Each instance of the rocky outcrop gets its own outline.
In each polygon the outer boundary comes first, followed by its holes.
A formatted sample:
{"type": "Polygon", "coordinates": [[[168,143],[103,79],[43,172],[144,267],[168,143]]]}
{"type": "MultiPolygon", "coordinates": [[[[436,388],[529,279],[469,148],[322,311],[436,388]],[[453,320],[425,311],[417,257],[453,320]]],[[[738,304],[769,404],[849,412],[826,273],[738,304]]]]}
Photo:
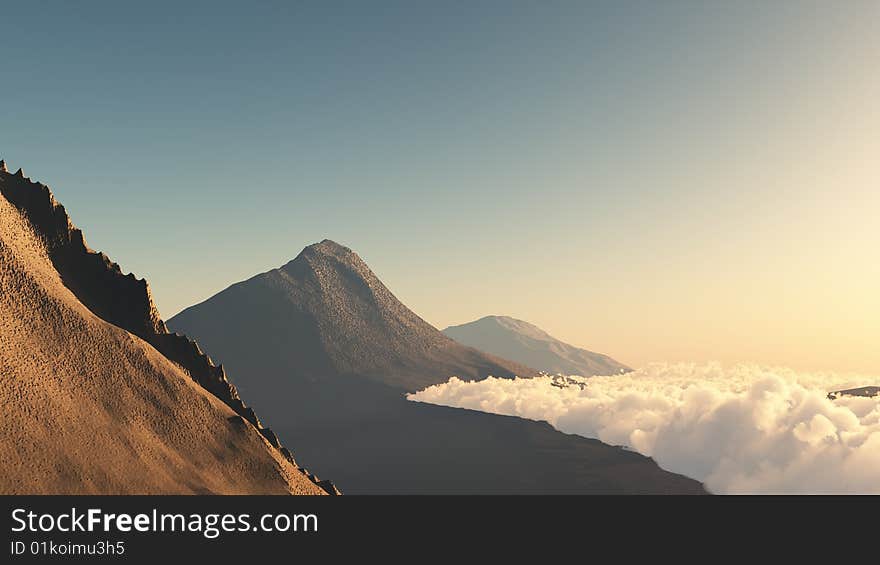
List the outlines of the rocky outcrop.
{"type": "Polygon", "coordinates": [[[137,278],[132,274],[124,275],[119,266],[102,253],[96,253],[87,247],[82,231],[72,224],[63,205],[57,202],[47,186],[37,182],[32,182],[20,169],[13,175],[6,174],[2,188],[3,195],[27,217],[35,230],[45,242],[49,255],[65,283],[90,310],[103,319],[149,341],[150,336],[167,332],[151,297],[147,282],[137,278]]]}
{"type": "MultiPolygon", "coordinates": [[[[145,340],[166,357],[184,369],[194,381],[223,402],[257,429],[267,442],[280,451],[290,462],[295,463],[290,451],[283,447],[274,432],[263,426],[255,412],[242,401],[234,385],[230,383],[222,366],[215,365],[207,354],[202,351],[196,342],[183,335],[169,332],[154,303],[147,281],[122,272],[120,266],[103,253],[93,251],[87,245],[82,231],[72,223],[63,205],[56,201],[48,186],[27,178],[21,168],[14,174],[9,174],[4,161],[0,161],[0,193],[27,218],[38,236],[44,241],[49,257],[65,284],[87,308],[104,320],[145,340]]],[[[338,494],[338,490],[328,481],[321,481],[311,476],[313,482],[331,494],[338,494]]]]}
{"type": "Polygon", "coordinates": [[[866,386],[862,387],[830,392],[827,396],[830,400],[834,400],[843,396],[872,397],[880,395],[880,386],[866,386]]]}

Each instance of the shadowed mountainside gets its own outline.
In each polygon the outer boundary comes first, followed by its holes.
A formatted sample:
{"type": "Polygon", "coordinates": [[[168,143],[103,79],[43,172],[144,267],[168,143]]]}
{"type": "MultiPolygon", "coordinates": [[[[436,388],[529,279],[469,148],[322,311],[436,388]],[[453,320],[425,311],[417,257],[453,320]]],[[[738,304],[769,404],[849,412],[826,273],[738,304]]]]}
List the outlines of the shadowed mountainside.
{"type": "Polygon", "coordinates": [[[316,494],[334,491],[333,486],[302,473],[271,431],[262,427],[254,412],[243,404],[221,367],[216,367],[188,338],[168,334],[151,298],[146,281],[125,274],[104,255],[89,250],[82,235],[45,185],[31,182],[20,169],[13,176],[0,161],[0,366],[0,399],[5,407],[0,442],[3,464],[0,493],[293,493],[316,494]]]}
{"type": "MultiPolygon", "coordinates": [[[[349,249],[329,240],[306,247],[294,260],[281,267],[234,285],[197,306],[186,309],[168,322],[173,327],[204,336],[205,342],[223,341],[228,328],[215,326],[214,322],[223,320],[242,328],[250,328],[279,346],[271,351],[261,348],[271,361],[272,369],[279,364],[308,380],[351,375],[370,378],[387,385],[408,390],[416,390],[437,382],[439,377],[455,374],[465,377],[532,375],[536,370],[464,346],[445,336],[400,303],[359,257],[349,249]]],[[[248,387],[250,383],[242,382],[239,386],[248,387]]]]}
{"type": "Polygon", "coordinates": [[[468,348],[448,338],[401,304],[358,256],[347,248],[328,240],[306,247],[295,259],[284,266],[236,284],[168,320],[169,327],[193,335],[213,350],[221,351],[224,363],[242,377],[234,382],[286,442],[295,442],[298,455],[307,459],[320,474],[330,474],[348,493],[705,493],[698,482],[662,470],[649,458],[592,440],[562,434],[544,423],[407,401],[403,394],[442,382],[455,375],[465,378],[532,376],[535,370],[468,348]]]}
{"type": "Polygon", "coordinates": [[[572,346],[553,337],[533,324],[505,316],[487,316],[476,321],[446,328],[443,333],[463,344],[534,367],[539,370],[552,374],[589,376],[598,375],[611,375],[632,370],[608,356],[572,346]]]}

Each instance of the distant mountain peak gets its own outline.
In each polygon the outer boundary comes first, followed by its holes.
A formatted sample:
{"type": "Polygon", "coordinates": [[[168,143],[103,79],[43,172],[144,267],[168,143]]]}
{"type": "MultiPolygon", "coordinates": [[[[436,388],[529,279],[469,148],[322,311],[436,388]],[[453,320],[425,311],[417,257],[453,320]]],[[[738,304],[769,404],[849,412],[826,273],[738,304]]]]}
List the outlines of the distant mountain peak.
{"type": "Polygon", "coordinates": [[[547,332],[535,325],[526,321],[509,316],[501,315],[488,315],[471,323],[475,325],[486,326],[490,325],[499,326],[502,328],[539,339],[545,340],[548,339],[554,339],[547,332]]]}
{"type": "Polygon", "coordinates": [[[513,318],[508,316],[500,315],[487,315],[475,321],[474,323],[485,322],[501,322],[507,320],[516,320],[513,318]]]}
{"type": "Polygon", "coordinates": [[[538,328],[535,325],[520,319],[504,315],[488,315],[475,321],[472,323],[489,322],[494,322],[503,325],[520,325],[538,328]]]}
{"type": "Polygon", "coordinates": [[[609,375],[629,371],[628,367],[605,355],[597,353],[562,342],[534,324],[508,316],[498,315],[490,315],[469,323],[447,328],[442,332],[463,344],[551,373],[576,374],[585,376],[600,375],[609,375]]]}
{"type": "Polygon", "coordinates": [[[354,255],[356,254],[349,248],[329,239],[325,239],[317,243],[312,244],[304,248],[301,254],[313,253],[316,254],[337,256],[354,255]]]}

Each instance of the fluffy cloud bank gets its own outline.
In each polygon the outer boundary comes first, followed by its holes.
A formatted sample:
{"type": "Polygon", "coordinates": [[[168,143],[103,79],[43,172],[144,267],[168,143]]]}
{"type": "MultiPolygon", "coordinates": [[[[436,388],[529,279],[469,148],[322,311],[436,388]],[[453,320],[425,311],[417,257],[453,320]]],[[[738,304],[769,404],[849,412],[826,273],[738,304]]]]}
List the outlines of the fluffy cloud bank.
{"type": "Polygon", "coordinates": [[[880,377],[843,378],[827,374],[805,374],[783,369],[744,365],[725,367],[720,365],[656,364],[625,375],[589,377],[540,377],[532,379],[488,379],[473,383],[456,378],[408,396],[410,400],[549,421],[555,428],[615,445],[624,445],[654,458],[661,467],[701,480],[714,493],[880,493],[880,398],[844,397],[829,401],[827,392],[880,382],[880,377]]]}

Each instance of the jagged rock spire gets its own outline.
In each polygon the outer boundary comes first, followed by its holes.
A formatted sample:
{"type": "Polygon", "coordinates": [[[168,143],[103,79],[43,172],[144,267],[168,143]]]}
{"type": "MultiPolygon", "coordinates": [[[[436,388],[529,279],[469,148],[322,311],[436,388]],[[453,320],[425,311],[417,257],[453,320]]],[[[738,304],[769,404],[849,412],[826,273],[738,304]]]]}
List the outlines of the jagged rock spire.
{"type": "Polygon", "coordinates": [[[0,172],[8,173],[8,170],[4,159],[0,159],[0,172]]]}

